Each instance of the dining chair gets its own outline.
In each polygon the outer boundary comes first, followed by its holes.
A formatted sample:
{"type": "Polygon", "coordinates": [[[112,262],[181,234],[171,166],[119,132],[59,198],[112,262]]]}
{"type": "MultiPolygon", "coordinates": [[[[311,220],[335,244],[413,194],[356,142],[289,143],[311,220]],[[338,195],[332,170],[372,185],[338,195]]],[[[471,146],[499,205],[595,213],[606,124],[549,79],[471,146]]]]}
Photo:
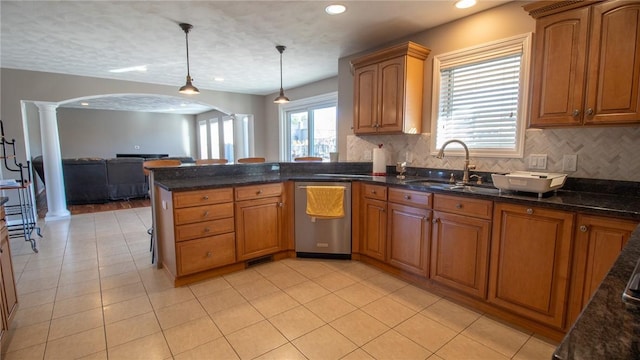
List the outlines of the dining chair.
{"type": "Polygon", "coordinates": [[[306,156],[308,157],[298,157],[294,158],[294,161],[297,162],[322,162],[324,158],[320,157],[306,156]]]}
{"type": "Polygon", "coordinates": [[[228,163],[228,160],[226,159],[196,159],[195,161],[196,165],[205,165],[220,164],[224,164],[228,163]]]}
{"type": "Polygon", "coordinates": [[[263,157],[249,157],[245,158],[241,158],[236,161],[238,163],[263,163],[265,162],[265,158],[263,157]]]}
{"type": "Polygon", "coordinates": [[[183,163],[179,160],[175,159],[158,159],[154,160],[148,160],[143,162],[143,171],[145,175],[149,178],[149,188],[148,193],[151,200],[152,222],[152,226],[146,231],[150,236],[150,252],[152,252],[152,265],[155,261],[155,255],[156,253],[154,243],[154,232],[153,234],[155,212],[154,205],[154,187],[150,177],[151,171],[146,168],[168,167],[172,167],[179,166],[183,163]]]}

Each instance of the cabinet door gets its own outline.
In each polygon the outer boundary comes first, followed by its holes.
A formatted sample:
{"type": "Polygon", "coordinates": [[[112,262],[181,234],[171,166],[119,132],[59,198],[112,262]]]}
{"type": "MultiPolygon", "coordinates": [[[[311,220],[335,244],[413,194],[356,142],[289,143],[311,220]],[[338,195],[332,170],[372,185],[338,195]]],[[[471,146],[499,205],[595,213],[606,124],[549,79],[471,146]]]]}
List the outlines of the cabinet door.
{"type": "Polygon", "coordinates": [[[354,79],[354,133],[359,134],[375,133],[377,131],[378,111],[378,86],[378,64],[372,64],[355,70],[354,79]]]}
{"type": "Polygon", "coordinates": [[[585,109],[585,124],[601,124],[612,123],[619,124],[640,122],[640,43],[640,2],[604,2],[593,6],[593,10],[589,48],[589,58],[585,109]]]}
{"type": "Polygon", "coordinates": [[[13,316],[18,304],[17,295],[13,271],[7,228],[5,227],[0,233],[0,264],[3,289],[3,310],[7,326],[10,322],[10,320],[13,316]]]}
{"type": "Polygon", "coordinates": [[[559,329],[563,327],[566,309],[573,224],[574,214],[568,212],[509,204],[496,203],[494,214],[493,233],[491,247],[490,276],[488,299],[491,303],[521,315],[559,329]]]}
{"type": "Polygon", "coordinates": [[[378,132],[392,133],[401,132],[403,128],[405,89],[404,91],[405,67],[405,57],[399,57],[379,63],[379,90],[380,114],[378,120],[378,132]]]}
{"type": "Polygon", "coordinates": [[[477,297],[486,298],[489,246],[489,239],[491,227],[491,221],[471,217],[439,212],[435,211],[432,230],[431,269],[431,279],[437,282],[477,297]]]}
{"type": "Polygon", "coordinates": [[[577,219],[575,237],[570,307],[567,328],[573,323],[606,275],[627,242],[631,234],[638,224],[636,221],[623,220],[586,215],[579,215],[577,219]]]}
{"type": "Polygon", "coordinates": [[[386,224],[387,223],[386,210],[387,202],[368,198],[363,198],[363,205],[362,250],[364,254],[382,261],[386,261],[386,224]]]}
{"type": "Polygon", "coordinates": [[[427,276],[428,270],[429,230],[430,214],[429,210],[412,207],[394,203],[388,203],[388,234],[387,238],[388,248],[388,262],[392,265],[401,269],[423,276],[427,276]]]}
{"type": "Polygon", "coordinates": [[[181,242],[176,245],[176,255],[178,259],[178,276],[186,275],[234,263],[236,254],[234,232],[225,234],[187,241],[181,242]]]}
{"type": "Polygon", "coordinates": [[[534,127],[580,125],[583,114],[585,77],[589,12],[589,7],[584,7],[540,18],[536,23],[535,62],[530,125],[534,127]]]}
{"type": "Polygon", "coordinates": [[[262,199],[236,202],[236,211],[235,215],[236,225],[236,238],[237,244],[238,260],[245,260],[271,254],[280,251],[281,247],[280,243],[282,227],[282,205],[280,197],[262,199]]]}

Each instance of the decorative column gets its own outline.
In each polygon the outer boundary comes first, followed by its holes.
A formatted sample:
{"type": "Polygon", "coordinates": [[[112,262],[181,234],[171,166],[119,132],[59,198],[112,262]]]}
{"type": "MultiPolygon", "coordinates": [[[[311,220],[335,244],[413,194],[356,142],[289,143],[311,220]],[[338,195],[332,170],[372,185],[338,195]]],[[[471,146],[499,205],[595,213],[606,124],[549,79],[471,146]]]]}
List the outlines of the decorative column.
{"type": "Polygon", "coordinates": [[[42,102],[34,102],[39,110],[41,140],[44,171],[46,181],[45,185],[48,211],[45,217],[45,221],[52,221],[70,218],[70,213],[66,207],[66,198],[63,178],[62,163],[56,110],[58,106],[56,103],[42,102]]]}

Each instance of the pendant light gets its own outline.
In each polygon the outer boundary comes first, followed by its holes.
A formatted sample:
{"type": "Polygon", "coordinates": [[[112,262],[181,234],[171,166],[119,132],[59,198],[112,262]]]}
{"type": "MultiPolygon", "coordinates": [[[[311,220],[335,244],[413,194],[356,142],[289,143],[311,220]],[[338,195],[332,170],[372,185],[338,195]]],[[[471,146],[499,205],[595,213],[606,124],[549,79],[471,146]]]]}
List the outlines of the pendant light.
{"type": "Polygon", "coordinates": [[[278,97],[274,99],[274,103],[281,104],[288,103],[290,100],[285,96],[282,84],[283,83],[282,78],[282,54],[286,48],[285,46],[281,45],[277,45],[276,48],[280,54],[280,92],[278,97]]]}
{"type": "Polygon", "coordinates": [[[179,89],[179,93],[186,94],[198,94],[200,93],[199,89],[192,85],[192,78],[190,77],[189,64],[188,36],[189,31],[194,27],[190,24],[184,23],[180,23],[179,25],[185,33],[186,45],[187,72],[186,80],[186,84],[179,89]]]}

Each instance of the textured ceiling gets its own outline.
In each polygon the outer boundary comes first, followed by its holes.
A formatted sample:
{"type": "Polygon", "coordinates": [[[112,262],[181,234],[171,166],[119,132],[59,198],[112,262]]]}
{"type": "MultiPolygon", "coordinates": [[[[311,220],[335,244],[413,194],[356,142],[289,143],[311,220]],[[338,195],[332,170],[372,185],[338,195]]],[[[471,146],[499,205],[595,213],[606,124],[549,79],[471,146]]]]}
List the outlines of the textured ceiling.
{"type": "Polygon", "coordinates": [[[462,10],[454,8],[452,0],[412,1],[342,1],[348,11],[338,16],[325,15],[324,8],[330,1],[82,1],[0,1],[1,29],[1,67],[178,86],[184,85],[186,72],[185,36],[177,23],[186,22],[195,26],[189,34],[190,71],[195,86],[204,89],[263,95],[279,90],[279,55],[274,46],[281,44],[288,47],[283,55],[284,89],[302,85],[337,75],[339,58],[366,50],[391,41],[507,2],[507,0],[481,0],[474,8],[462,10]],[[147,72],[112,73],[108,70],[146,65],[147,72]],[[224,78],[224,82],[214,81],[215,76],[224,78]]]}

